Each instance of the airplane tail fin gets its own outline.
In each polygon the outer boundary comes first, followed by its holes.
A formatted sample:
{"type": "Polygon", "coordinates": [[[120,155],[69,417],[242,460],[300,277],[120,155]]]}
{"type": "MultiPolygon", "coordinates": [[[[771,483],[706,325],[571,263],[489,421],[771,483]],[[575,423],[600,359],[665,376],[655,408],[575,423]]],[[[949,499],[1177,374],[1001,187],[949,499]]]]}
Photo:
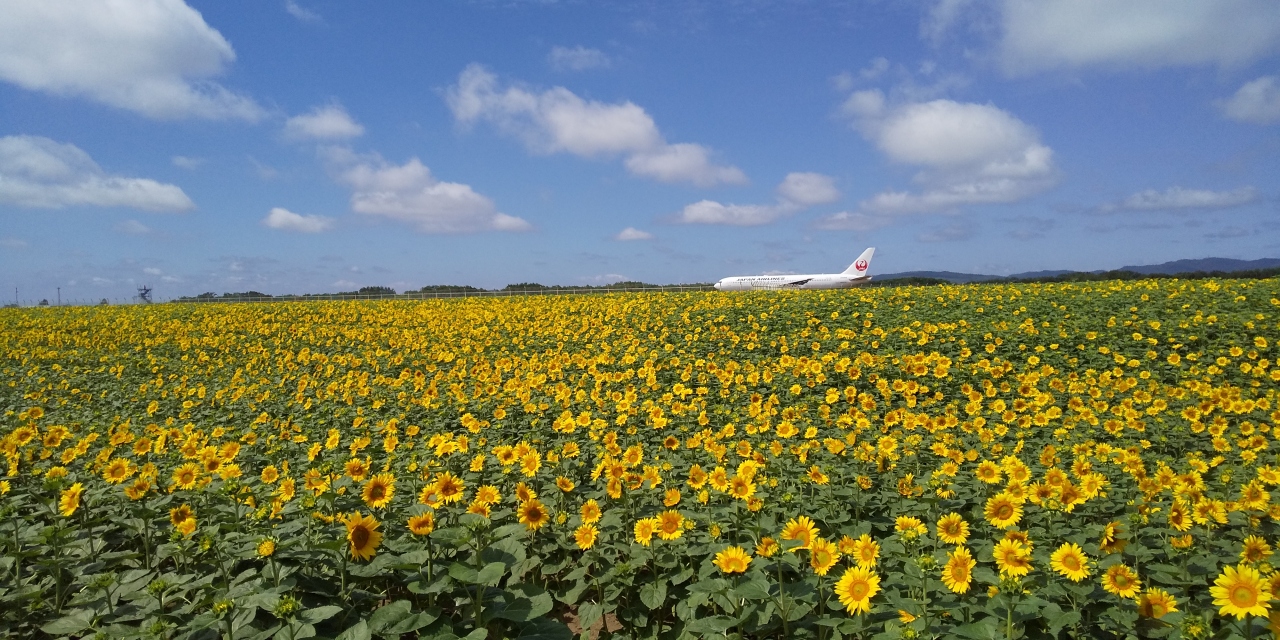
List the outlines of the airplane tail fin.
{"type": "Polygon", "coordinates": [[[869,265],[876,248],[872,247],[867,249],[841,274],[861,278],[868,277],[868,273],[869,265]]]}

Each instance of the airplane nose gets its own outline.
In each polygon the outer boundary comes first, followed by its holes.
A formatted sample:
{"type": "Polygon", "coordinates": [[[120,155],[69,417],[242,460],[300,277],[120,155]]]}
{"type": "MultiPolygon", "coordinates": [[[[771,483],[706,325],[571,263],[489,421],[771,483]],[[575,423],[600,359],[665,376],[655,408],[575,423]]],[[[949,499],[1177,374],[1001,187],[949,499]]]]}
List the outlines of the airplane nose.
{"type": "Polygon", "coordinates": [[[722,283],[718,282],[713,285],[713,286],[716,290],[720,290],[721,288],[721,284],[722,283]]]}

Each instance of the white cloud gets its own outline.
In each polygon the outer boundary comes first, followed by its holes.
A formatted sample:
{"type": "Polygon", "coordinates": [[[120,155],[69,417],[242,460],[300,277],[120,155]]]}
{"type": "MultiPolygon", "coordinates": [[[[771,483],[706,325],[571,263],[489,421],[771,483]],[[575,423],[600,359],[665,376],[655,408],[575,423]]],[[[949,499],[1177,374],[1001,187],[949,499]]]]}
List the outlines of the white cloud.
{"type": "Polygon", "coordinates": [[[923,232],[916,236],[918,241],[928,243],[951,242],[966,240],[970,238],[974,235],[975,228],[973,224],[963,221],[957,221],[955,223],[923,232]]]}
{"type": "Polygon", "coordinates": [[[26,89],[55,95],[82,97],[158,119],[197,118],[259,120],[265,111],[251,98],[231,91],[212,81],[236,58],[230,43],[216,30],[205,23],[201,14],[180,0],[116,0],[109,2],[56,2],[44,0],[8,0],[0,24],[0,78],[26,89]]]}
{"type": "Polygon", "coordinates": [[[318,233],[331,229],[334,223],[332,218],[323,216],[298,214],[283,208],[277,207],[271,209],[269,213],[261,222],[265,226],[274,229],[300,232],[305,233],[318,233]]]}
{"type": "Polygon", "coordinates": [[[252,156],[247,156],[250,163],[254,168],[256,173],[261,180],[268,181],[273,180],[279,177],[279,170],[258,160],[252,156]]]}
{"type": "Polygon", "coordinates": [[[320,15],[299,5],[295,0],[285,0],[285,8],[288,13],[300,21],[305,22],[319,22],[321,19],[320,15]]]}
{"type": "Polygon", "coordinates": [[[841,196],[831,177],[818,173],[794,172],[788,174],[776,188],[777,198],[775,203],[746,205],[726,204],[710,200],[704,200],[685,206],[675,218],[676,222],[687,224],[716,224],[740,226],[753,226],[767,224],[783,217],[793,215],[809,207],[834,202],[841,196]]]}
{"type": "Polygon", "coordinates": [[[560,71],[580,71],[601,68],[607,68],[611,66],[611,59],[600,50],[584,47],[580,45],[571,48],[560,46],[554,46],[547,57],[548,64],[554,69],[560,71]]]}
{"type": "Polygon", "coordinates": [[[1057,173],[1050,148],[1040,143],[1038,133],[1013,115],[990,104],[960,103],[948,99],[889,106],[879,90],[856,92],[846,102],[842,111],[853,118],[854,126],[879,147],[892,162],[923,167],[914,180],[924,187],[920,192],[886,191],[863,201],[860,207],[865,211],[878,214],[896,214],[944,212],[966,205],[1016,202],[1041,192],[1055,184],[1057,173]]]}
{"type": "Polygon", "coordinates": [[[161,275],[164,273],[160,269],[152,267],[148,267],[143,269],[143,273],[150,275],[161,275]]]}
{"type": "Polygon", "coordinates": [[[1098,208],[1102,212],[1127,211],[1148,211],[1190,209],[1210,210],[1231,208],[1257,202],[1260,196],[1254,187],[1245,187],[1229,191],[1219,191],[1188,189],[1176,186],[1162,192],[1150,189],[1132,194],[1120,202],[1105,204],[1098,208]]]}
{"type": "Polygon", "coordinates": [[[615,236],[615,240],[624,241],[635,241],[648,240],[654,237],[651,233],[631,227],[627,227],[620,232],[615,236]]]}
{"type": "Polygon", "coordinates": [[[1077,67],[1144,68],[1210,65],[1224,67],[1239,66],[1261,58],[1280,48],[1280,4],[1272,0],[1201,0],[1194,2],[1173,2],[1158,0],[1003,0],[999,7],[1003,36],[998,48],[1001,62],[1007,73],[1018,74],[1077,67]]]}
{"type": "Polygon", "coordinates": [[[634,153],[626,159],[625,165],[631,173],[656,179],[662,182],[690,182],[698,186],[710,187],[719,184],[742,184],[748,181],[744,173],[736,167],[717,166],[710,161],[708,149],[698,144],[680,143],[664,145],[654,150],[634,153]]]}
{"type": "Polygon", "coordinates": [[[129,219],[121,222],[115,225],[115,230],[128,235],[141,236],[150,234],[153,230],[136,220],[129,219]]]}
{"type": "Polygon", "coordinates": [[[194,170],[204,163],[204,159],[202,158],[176,155],[171,158],[172,165],[185,169],[194,170]]]}
{"type": "Polygon", "coordinates": [[[410,224],[425,233],[447,233],[485,231],[524,231],[532,228],[528,221],[499,212],[492,201],[465,184],[438,181],[416,156],[403,165],[390,164],[377,154],[357,155],[347,148],[337,147],[324,150],[337,181],[352,187],[351,208],[357,213],[385,217],[410,224]]]}
{"type": "Polygon", "coordinates": [[[28,243],[23,240],[15,238],[5,238],[0,240],[0,247],[7,249],[22,249],[27,247],[28,243]]]}
{"type": "Polygon", "coordinates": [[[828,230],[843,230],[867,232],[889,226],[894,221],[890,217],[874,215],[858,211],[853,212],[843,211],[819,219],[814,225],[816,228],[828,230]]]}
{"type": "Polygon", "coordinates": [[[1230,99],[1221,102],[1220,106],[1227,117],[1238,121],[1259,124],[1268,124],[1280,122],[1280,76],[1264,76],[1243,85],[1230,99]]]}
{"type": "Polygon", "coordinates": [[[542,154],[567,153],[588,158],[625,156],[627,169],[634,174],[668,182],[689,182],[700,186],[746,183],[746,177],[737,167],[713,165],[710,150],[698,144],[668,144],[660,133],[655,123],[642,107],[630,102],[612,103],[585,100],[562,86],[536,93],[516,86],[500,87],[497,77],[480,65],[472,63],[461,72],[457,84],[447,88],[446,101],[459,125],[470,126],[479,121],[488,122],[503,132],[521,139],[531,152],[542,154]]]}
{"type": "Polygon", "coordinates": [[[314,107],[310,112],[289,118],[285,123],[284,132],[285,137],[294,140],[313,139],[330,140],[356,138],[364,134],[364,127],[353,119],[341,105],[336,102],[332,102],[326,105],[314,107]]]}
{"type": "Polygon", "coordinates": [[[922,37],[937,45],[945,35],[959,19],[962,12],[972,0],[938,0],[928,12],[921,24],[920,31],[922,37]]]}
{"type": "Polygon", "coordinates": [[[35,208],[59,208],[82,205],[112,207],[125,207],[150,211],[184,211],[194,208],[194,204],[179,187],[147,179],[108,175],[82,150],[70,144],[62,144],[43,137],[19,135],[0,138],[0,202],[35,208]]]}
{"type": "Polygon", "coordinates": [[[715,224],[741,226],[755,226],[769,223],[789,213],[794,212],[795,208],[784,205],[747,205],[723,204],[709,200],[703,200],[686,206],[677,218],[678,222],[689,224],[715,224]]]}
{"type": "Polygon", "coordinates": [[[836,202],[841,196],[831,177],[819,173],[795,172],[787,175],[783,181],[777,188],[777,192],[781,200],[804,206],[811,206],[836,202]]]}

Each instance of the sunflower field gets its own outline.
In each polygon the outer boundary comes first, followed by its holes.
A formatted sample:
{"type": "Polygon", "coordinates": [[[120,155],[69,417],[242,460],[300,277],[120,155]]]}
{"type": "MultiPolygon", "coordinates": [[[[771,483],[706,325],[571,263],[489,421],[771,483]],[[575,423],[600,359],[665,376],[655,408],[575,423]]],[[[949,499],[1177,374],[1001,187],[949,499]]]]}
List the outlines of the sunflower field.
{"type": "Polygon", "coordinates": [[[197,638],[691,638],[712,637],[845,638],[1261,638],[1280,629],[1280,494],[1280,452],[1269,445],[1280,422],[1280,280],[1162,280],[1076,284],[1011,284],[788,292],[641,294],[422,301],[184,305],[0,310],[0,635],[8,637],[197,638]]]}

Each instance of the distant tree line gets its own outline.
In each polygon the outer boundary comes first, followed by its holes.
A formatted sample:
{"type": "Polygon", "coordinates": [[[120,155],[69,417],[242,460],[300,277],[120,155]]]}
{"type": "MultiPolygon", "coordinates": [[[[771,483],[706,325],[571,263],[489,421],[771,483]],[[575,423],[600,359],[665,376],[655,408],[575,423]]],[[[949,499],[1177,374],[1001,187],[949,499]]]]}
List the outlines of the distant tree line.
{"type": "MultiPolygon", "coordinates": [[[[177,302],[243,301],[262,300],[296,300],[344,298],[384,298],[393,297],[411,299],[436,295],[454,295],[512,293],[524,292],[597,291],[651,289],[660,289],[670,287],[710,287],[710,283],[700,283],[677,285],[657,285],[636,281],[624,281],[604,285],[588,286],[552,286],[529,282],[510,284],[500,289],[486,289],[463,285],[429,285],[399,293],[394,288],[383,286],[366,286],[354,291],[331,293],[274,296],[256,291],[217,294],[213,292],[177,298],[177,302]]],[[[1212,278],[1221,279],[1264,279],[1280,276],[1280,267],[1227,272],[1219,271],[1200,271],[1171,274],[1144,274],[1132,271],[1118,270],[1099,272],[1075,272],[1053,276],[1026,278],[994,278],[975,283],[1053,283],[1106,281],[1110,280],[1173,279],[1195,280],[1212,278]]],[[[945,279],[925,277],[902,277],[883,280],[874,280],[869,284],[873,287],[928,286],[953,284],[945,279]]]]}
{"type": "MultiPolygon", "coordinates": [[[[1021,278],[998,277],[974,282],[971,284],[998,283],[1054,283],[1108,281],[1113,280],[1129,281],[1147,279],[1174,279],[1193,280],[1214,278],[1219,279],[1263,279],[1280,276],[1280,267],[1245,270],[1228,272],[1220,271],[1197,271],[1172,274],[1146,274],[1125,270],[1116,270],[1101,272],[1074,272],[1052,276],[1021,278]]],[[[883,287],[947,285],[953,283],[945,279],[926,277],[903,277],[881,280],[873,280],[870,286],[883,287]]]]}
{"type": "Polygon", "coordinates": [[[467,285],[427,285],[415,290],[409,290],[399,293],[393,288],[384,286],[366,286],[354,291],[346,291],[334,293],[272,295],[256,291],[217,293],[207,292],[194,296],[178,297],[174,302],[233,302],[238,301],[339,299],[362,298],[396,298],[413,299],[435,296],[456,296],[527,292],[562,292],[587,290],[598,291],[649,289],[710,287],[710,283],[702,283],[675,285],[657,285],[634,281],[623,281],[606,285],[556,286],[530,282],[510,284],[500,289],[485,289],[467,285]]]}

